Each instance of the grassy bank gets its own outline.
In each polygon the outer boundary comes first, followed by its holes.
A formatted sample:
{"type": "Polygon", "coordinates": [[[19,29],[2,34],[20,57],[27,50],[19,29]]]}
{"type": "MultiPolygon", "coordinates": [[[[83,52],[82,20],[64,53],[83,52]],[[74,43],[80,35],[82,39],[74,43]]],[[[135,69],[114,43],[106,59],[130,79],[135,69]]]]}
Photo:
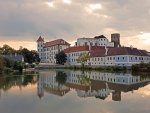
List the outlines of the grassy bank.
{"type": "Polygon", "coordinates": [[[79,70],[83,70],[87,71],[85,70],[90,71],[90,70],[93,71],[91,70],[100,71],[115,72],[126,72],[127,70],[127,68],[126,67],[114,66],[106,66],[104,67],[105,66],[101,67],[103,66],[99,67],[94,66],[96,67],[86,66],[83,67],[79,66],[70,66],[60,65],[56,65],[54,66],[49,66],[43,67],[39,67],[39,69],[64,69],[79,70]]]}

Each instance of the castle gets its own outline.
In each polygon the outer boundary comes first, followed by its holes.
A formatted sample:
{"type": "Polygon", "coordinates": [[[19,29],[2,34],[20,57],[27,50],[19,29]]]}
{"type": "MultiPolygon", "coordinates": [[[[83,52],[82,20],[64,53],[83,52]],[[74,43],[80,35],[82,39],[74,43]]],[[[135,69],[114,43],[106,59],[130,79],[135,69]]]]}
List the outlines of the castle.
{"type": "Polygon", "coordinates": [[[140,50],[136,48],[130,47],[122,47],[120,43],[120,34],[116,33],[112,34],[111,35],[111,41],[108,40],[104,35],[96,36],[93,38],[78,38],[77,41],[74,46],[72,46],[71,48],[69,43],[62,39],[58,39],[53,41],[48,42],[44,42],[44,39],[40,36],[38,40],[37,41],[37,48],[41,62],[50,63],[55,64],[56,62],[55,55],[61,51],[63,51],[66,53],[67,57],[67,64],[72,65],[81,65],[81,64],[77,62],[77,60],[80,54],[84,52],[88,53],[90,55],[90,59],[87,61],[85,65],[96,66],[131,66],[134,64],[138,64],[142,62],[147,63],[149,63],[150,61],[150,54],[145,50],[140,50]]]}

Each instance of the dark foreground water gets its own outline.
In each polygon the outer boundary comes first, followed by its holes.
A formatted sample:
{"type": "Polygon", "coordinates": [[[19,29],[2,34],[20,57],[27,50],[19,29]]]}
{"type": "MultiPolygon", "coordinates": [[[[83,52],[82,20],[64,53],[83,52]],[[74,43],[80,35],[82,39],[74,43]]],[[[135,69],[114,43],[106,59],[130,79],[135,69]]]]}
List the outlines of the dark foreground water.
{"type": "Polygon", "coordinates": [[[38,76],[34,75],[23,75],[10,77],[9,75],[5,76],[0,75],[0,113],[150,113],[150,74],[145,74],[133,75],[129,74],[131,73],[125,74],[105,73],[92,71],[88,72],[78,71],[60,70],[54,71],[56,70],[51,70],[47,71],[40,71],[38,76]]]}

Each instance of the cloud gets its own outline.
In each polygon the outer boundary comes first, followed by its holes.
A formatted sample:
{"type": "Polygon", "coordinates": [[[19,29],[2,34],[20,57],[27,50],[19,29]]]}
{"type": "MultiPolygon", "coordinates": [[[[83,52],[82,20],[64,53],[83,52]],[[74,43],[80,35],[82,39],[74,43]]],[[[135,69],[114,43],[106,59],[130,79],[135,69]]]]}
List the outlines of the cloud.
{"type": "Polygon", "coordinates": [[[96,35],[104,34],[110,38],[110,34],[114,32],[120,32],[124,44],[130,43],[126,41],[130,37],[131,40],[133,45],[137,45],[132,40],[139,41],[144,45],[147,50],[149,45],[145,46],[144,40],[140,39],[136,39],[132,36],[140,36],[140,32],[150,32],[150,28],[148,24],[150,16],[150,0],[125,0],[86,0],[86,2],[82,0],[35,0],[21,0],[17,0],[9,1],[5,0],[0,0],[0,39],[5,41],[12,40],[10,41],[16,40],[33,41],[33,38],[38,37],[40,35],[44,36],[47,40],[58,38],[63,38],[71,42],[75,40],[79,37],[93,37],[96,35]]]}

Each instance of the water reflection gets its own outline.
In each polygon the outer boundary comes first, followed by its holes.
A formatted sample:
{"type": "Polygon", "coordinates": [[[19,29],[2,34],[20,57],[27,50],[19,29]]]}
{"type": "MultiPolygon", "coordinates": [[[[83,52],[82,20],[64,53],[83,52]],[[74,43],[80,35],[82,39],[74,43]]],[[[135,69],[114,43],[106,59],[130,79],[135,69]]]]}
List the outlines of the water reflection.
{"type": "Polygon", "coordinates": [[[33,84],[31,85],[36,84],[37,80],[37,76],[36,76],[32,74],[27,74],[25,75],[0,75],[0,95],[2,95],[3,91],[5,93],[6,92],[12,88],[16,86],[18,86],[21,92],[22,87],[25,87],[29,84],[33,84]]]}
{"type": "Polygon", "coordinates": [[[65,70],[67,71],[61,70],[52,70],[50,71],[40,71],[39,74],[37,86],[37,93],[40,99],[41,98],[44,96],[44,92],[45,92],[59,96],[63,96],[67,93],[73,89],[75,89],[76,92],[78,96],[82,98],[91,97],[96,97],[94,98],[105,100],[111,93],[112,95],[112,100],[115,101],[121,101],[121,96],[122,92],[126,93],[127,92],[136,90],[149,84],[150,83],[150,79],[149,76],[145,75],[141,76],[140,75],[136,76],[131,75],[130,73],[125,74],[119,73],[121,74],[112,73],[108,73],[92,71],[75,71],[65,70]]]}

